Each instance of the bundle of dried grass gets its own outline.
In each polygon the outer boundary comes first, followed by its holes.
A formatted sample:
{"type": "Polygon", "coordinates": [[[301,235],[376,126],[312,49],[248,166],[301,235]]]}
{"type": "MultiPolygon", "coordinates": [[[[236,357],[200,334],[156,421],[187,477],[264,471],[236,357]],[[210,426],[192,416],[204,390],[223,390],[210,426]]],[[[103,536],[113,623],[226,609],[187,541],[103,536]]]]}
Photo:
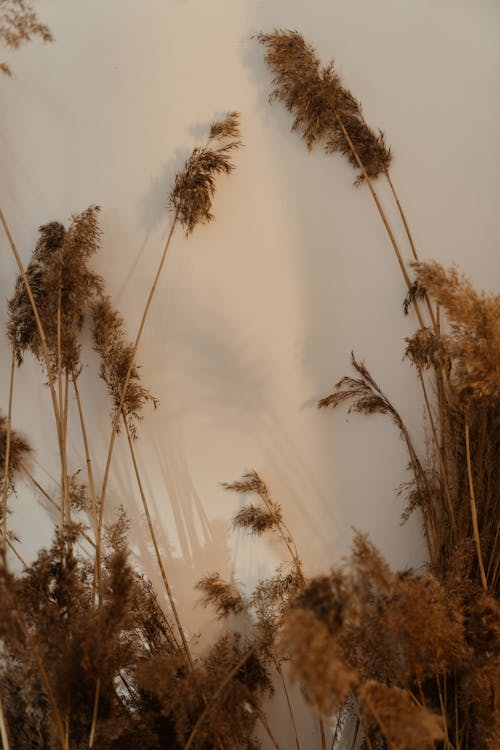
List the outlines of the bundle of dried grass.
{"type": "MultiPolygon", "coordinates": [[[[40,236],[29,265],[25,270],[3,214],[1,218],[20,272],[9,306],[8,335],[12,348],[9,415],[0,419],[0,454],[4,468],[3,539],[0,579],[2,662],[0,666],[0,732],[4,748],[132,748],[237,747],[256,750],[252,729],[261,714],[261,698],[270,688],[266,667],[256,649],[237,634],[221,639],[205,657],[193,657],[178,612],[153,525],[133,443],[145,403],[157,401],[142,383],[136,358],[145,323],[176,225],[181,223],[189,235],[197,224],[211,220],[216,175],[233,171],[230,155],[239,144],[239,116],[233,112],[211,126],[207,146],[195,150],[176,179],[169,199],[175,213],[134,342],[127,342],[124,321],[105,292],[103,279],[92,269],[92,258],[100,247],[99,209],[94,205],[72,219],[68,228],[55,221],[40,227],[40,236]],[[28,352],[38,360],[51,392],[61,463],[61,480],[58,494],[49,494],[25,465],[31,446],[12,428],[11,411],[16,360],[19,367],[28,352]],[[105,498],[114,442],[120,420],[124,426],[139,493],[166,593],[157,598],[149,582],[128,562],[127,521],[122,511],[110,527],[105,525],[105,498]],[[18,553],[12,532],[7,527],[7,498],[13,493],[18,472],[34,486],[36,494],[60,512],[53,545],[28,565],[18,553]],[[95,458],[78,385],[82,364],[81,338],[85,325],[90,326],[95,349],[100,357],[99,377],[104,381],[113,403],[111,437],[100,490],[97,483],[95,458]],[[72,472],[67,459],[69,388],[73,387],[85,457],[86,477],[82,482],[79,466],[72,472]],[[14,551],[25,570],[20,574],[12,573],[7,547],[14,551]]],[[[218,583],[211,581],[214,596],[218,583]]]]}
{"type": "Polygon", "coordinates": [[[278,31],[258,37],[266,49],[266,60],[275,77],[271,99],[280,99],[295,116],[292,129],[300,131],[309,150],[316,142],[345,155],[367,184],[388,235],[406,283],[405,314],[414,309],[419,328],[407,341],[406,356],[416,368],[430,432],[431,455],[421,457],[401,416],[363,362],[352,356],[354,376],[344,377],[318,405],[322,408],[348,404],[350,412],[389,415],[407,446],[412,480],[401,490],[408,498],[403,520],[419,509],[429,552],[428,571],[394,576],[367,540],[357,537],[348,567],[309,582],[287,618],[286,637],[295,644],[294,669],[316,707],[326,715],[339,710],[342,724],[346,711],[353,711],[364,731],[363,747],[420,749],[426,747],[467,750],[497,747],[499,734],[498,681],[500,646],[498,635],[500,476],[498,457],[500,450],[500,296],[477,293],[466,278],[433,262],[420,263],[405,214],[389,173],[391,154],[381,134],[377,136],[366,125],[359,104],[338,78],[331,63],[322,69],[313,48],[296,31],[278,31]],[[372,181],[381,175],[386,179],[415,262],[408,268],[402,249],[372,181]],[[309,650],[299,646],[305,642],[318,645],[309,650]],[[435,397],[428,390],[431,381],[435,397]]]}

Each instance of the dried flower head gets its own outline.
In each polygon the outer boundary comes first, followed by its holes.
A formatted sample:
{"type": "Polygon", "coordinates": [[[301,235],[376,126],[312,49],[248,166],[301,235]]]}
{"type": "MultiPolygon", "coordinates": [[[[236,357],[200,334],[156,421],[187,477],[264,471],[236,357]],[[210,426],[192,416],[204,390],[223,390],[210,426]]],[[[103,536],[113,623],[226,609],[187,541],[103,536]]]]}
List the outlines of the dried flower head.
{"type": "MultiPolygon", "coordinates": [[[[29,456],[32,450],[28,441],[22,435],[11,429],[10,434],[9,461],[8,479],[11,490],[13,487],[15,474],[20,470],[22,464],[29,456]]],[[[7,418],[0,414],[0,466],[4,467],[6,458],[7,438],[7,418]]]]}
{"type": "Polygon", "coordinates": [[[219,619],[224,619],[230,614],[237,614],[245,609],[247,605],[243,596],[234,583],[230,583],[223,580],[218,572],[214,572],[202,578],[195,587],[203,593],[204,597],[203,602],[204,606],[212,606],[215,610],[219,619]]]}
{"type": "Polygon", "coordinates": [[[158,403],[157,399],[142,385],[138,366],[134,363],[129,375],[130,362],[133,356],[133,344],[126,342],[124,320],[113,306],[109,297],[102,295],[92,304],[92,335],[94,348],[100,357],[100,366],[99,375],[105,383],[114,404],[113,421],[116,415],[116,410],[120,407],[123,390],[128,375],[128,380],[126,392],[122,407],[122,411],[126,418],[132,436],[136,437],[137,423],[142,417],[142,411],[146,403],[151,402],[155,408],[158,403]]]}
{"type": "Polygon", "coordinates": [[[408,315],[412,306],[416,301],[420,300],[425,299],[426,295],[426,290],[416,280],[411,285],[406,295],[402,305],[403,309],[405,315],[408,315]]]}
{"type": "Polygon", "coordinates": [[[374,720],[390,747],[396,747],[400,750],[428,750],[435,747],[434,743],[443,739],[445,735],[442,717],[423,706],[416,704],[407,691],[375,681],[368,681],[360,689],[360,694],[365,708],[370,717],[374,720]]]}
{"type": "Polygon", "coordinates": [[[286,619],[280,638],[282,650],[291,657],[292,675],[299,680],[307,698],[323,716],[330,717],[342,706],[350,691],[358,682],[357,672],[345,661],[338,643],[330,634],[326,626],[311,611],[300,609],[292,609],[286,619]]]}
{"type": "MultiPolygon", "coordinates": [[[[41,23],[31,3],[26,0],[0,0],[0,39],[5,46],[14,50],[37,37],[44,42],[53,42],[52,34],[46,25],[41,23]]],[[[5,63],[0,63],[0,70],[7,75],[11,75],[10,67],[5,63]]]]}
{"type": "Polygon", "coordinates": [[[402,432],[404,429],[400,416],[362,361],[358,361],[353,353],[351,353],[351,365],[359,375],[358,379],[346,376],[335,384],[335,391],[319,401],[318,408],[336,407],[346,402],[350,402],[348,413],[354,412],[361,414],[389,414],[402,432]]]}
{"type": "Polygon", "coordinates": [[[456,379],[456,385],[463,395],[468,394],[475,398],[500,398],[500,295],[477,293],[470,282],[454,268],[446,270],[436,262],[414,263],[418,281],[427,291],[445,310],[451,327],[451,334],[447,342],[450,353],[454,361],[454,372],[456,379]]]}
{"type": "MultiPolygon", "coordinates": [[[[102,279],[89,267],[89,261],[99,248],[101,233],[97,222],[99,206],[91,206],[82,213],[73,217],[69,229],[65,230],[62,224],[55,221],[40,227],[40,236],[26,273],[38,310],[47,342],[52,367],[55,372],[60,364],[62,369],[69,372],[78,370],[80,351],[79,337],[86,313],[96,295],[102,292],[102,279]],[[61,345],[61,361],[59,361],[59,340],[61,345]]],[[[9,303],[8,335],[15,349],[17,360],[20,365],[26,350],[30,351],[44,364],[43,351],[35,319],[23,279],[18,277],[15,292],[9,303]]]]}
{"type": "Polygon", "coordinates": [[[217,175],[222,173],[229,174],[234,168],[231,159],[232,152],[242,144],[239,138],[239,113],[232,112],[220,121],[214,122],[210,128],[208,140],[205,146],[195,148],[181,171],[176,176],[174,184],[169,196],[169,204],[183,226],[187,235],[191,234],[197,224],[210,221],[214,218],[211,212],[213,198],[215,193],[215,180],[217,175]]]}
{"type": "Polygon", "coordinates": [[[253,492],[257,494],[266,502],[272,500],[268,486],[254,469],[243,476],[242,479],[231,483],[223,483],[222,486],[226,489],[234,491],[243,494],[249,492],[253,492]]]}
{"type": "Polygon", "coordinates": [[[233,519],[233,523],[234,527],[246,528],[250,529],[253,534],[260,535],[267,530],[274,529],[279,529],[282,519],[282,514],[280,506],[272,500],[268,487],[255,470],[244,475],[242,479],[231,483],[222,483],[224,488],[243,494],[250,492],[256,493],[260,498],[263,504],[264,508],[251,504],[246,506],[236,513],[233,519]]]}
{"type": "MultiPolygon", "coordinates": [[[[316,143],[322,143],[327,153],[339,152],[346,156],[353,167],[359,169],[358,157],[367,175],[371,178],[375,178],[388,170],[391,160],[391,151],[386,146],[382,132],[375,133],[366,123],[363,117],[360,104],[348,90],[344,88],[332,62],[322,67],[313,47],[296,31],[285,31],[277,30],[270,34],[261,34],[257,37],[266,49],[265,59],[274,76],[272,92],[270,98],[282,101],[288,110],[296,115],[291,130],[299,130],[309,150],[316,143]]],[[[357,184],[363,180],[362,171],[356,178],[357,184]]]]}
{"type": "MultiPolygon", "coordinates": [[[[63,245],[65,236],[65,227],[57,221],[39,227],[39,238],[33,253],[32,259],[27,268],[26,273],[35,302],[40,313],[41,319],[47,318],[48,297],[47,288],[47,278],[50,268],[55,262],[54,258],[59,254],[63,245]]],[[[10,341],[14,347],[18,364],[22,363],[25,352],[31,350],[39,360],[42,355],[37,326],[30,301],[22,278],[18,276],[13,297],[8,301],[8,310],[9,316],[7,330],[10,341]]]]}
{"type": "Polygon", "coordinates": [[[250,530],[252,534],[260,535],[267,530],[273,529],[282,518],[280,507],[276,505],[273,513],[251,504],[238,511],[233,518],[233,526],[236,528],[245,528],[250,530]]]}
{"type": "Polygon", "coordinates": [[[405,339],[407,345],[405,351],[405,355],[418,369],[443,368],[448,372],[450,365],[450,357],[447,337],[442,335],[438,335],[433,328],[426,328],[417,329],[413,336],[405,339]]]}

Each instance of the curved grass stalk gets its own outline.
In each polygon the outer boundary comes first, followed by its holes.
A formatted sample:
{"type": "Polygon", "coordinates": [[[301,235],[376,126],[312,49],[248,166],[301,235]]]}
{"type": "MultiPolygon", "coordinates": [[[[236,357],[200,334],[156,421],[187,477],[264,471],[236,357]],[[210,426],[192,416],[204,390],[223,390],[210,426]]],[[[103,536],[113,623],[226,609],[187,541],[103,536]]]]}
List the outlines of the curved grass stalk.
{"type": "Polygon", "coordinates": [[[7,540],[6,544],[11,550],[15,556],[25,569],[29,568],[26,562],[20,554],[12,542],[8,539],[7,540]]]}
{"type": "Polygon", "coordinates": [[[94,744],[96,727],[97,723],[98,713],[99,698],[100,692],[100,678],[97,678],[93,709],[92,718],[91,728],[89,738],[89,748],[92,748],[94,744]]]}
{"type": "Polygon", "coordinates": [[[138,466],[132,439],[125,415],[122,414],[124,426],[126,431],[130,454],[142,503],[155,553],[156,558],[162,579],[172,611],[182,643],[186,658],[191,669],[193,669],[193,660],[171,589],[166,573],[153,525],[138,466]]]}
{"type": "Polygon", "coordinates": [[[55,384],[51,366],[49,353],[45,334],[39,313],[25,269],[2,210],[0,207],[0,222],[3,227],[9,243],[12,252],[14,256],[28,296],[33,312],[42,347],[43,356],[47,372],[58,436],[60,452],[62,462],[62,449],[61,420],[55,388],[55,384]]]}
{"type": "MultiPolygon", "coordinates": [[[[411,288],[411,281],[397,241],[387,216],[383,208],[372,181],[368,175],[357,151],[341,118],[336,114],[336,119],[343,134],[368,186],[391,243],[409,291],[411,288]]],[[[413,299],[413,304],[420,327],[425,328],[424,322],[417,299],[413,299]]]]}
{"type": "MultiPolygon", "coordinates": [[[[20,469],[46,499],[60,514],[62,510],[61,506],[51,497],[51,496],[35,478],[29,470],[24,463],[20,462],[20,469]]],[[[95,543],[87,533],[83,529],[81,532],[82,537],[95,549],[95,543]]]]}
{"type": "Polygon", "coordinates": [[[0,734],[2,745],[3,750],[10,750],[10,746],[7,726],[3,709],[2,701],[0,696],[0,734]]]}
{"type": "MultiPolygon", "coordinates": [[[[138,330],[132,349],[128,368],[122,389],[119,405],[118,405],[112,427],[104,473],[100,496],[101,500],[97,536],[98,536],[97,549],[100,550],[100,542],[102,534],[102,530],[105,506],[106,494],[109,478],[110,467],[119,424],[121,417],[127,390],[135,360],[136,355],[154,294],[165,262],[178,220],[178,211],[176,211],[160,259],[147,299],[138,330]]],[[[100,565],[100,558],[97,564],[100,565]]]]}
{"type": "MultiPolygon", "coordinates": [[[[367,173],[362,161],[340,117],[336,114],[337,121],[368,186],[392,245],[409,291],[411,287],[411,281],[398,244],[386,214],[383,208],[372,181],[367,173]]],[[[442,452],[442,447],[434,428],[433,434],[436,450],[439,456],[440,463],[443,481],[449,509],[452,521],[454,524],[454,519],[449,488],[447,481],[446,462],[442,452]]],[[[426,327],[417,300],[413,299],[412,301],[419,324],[422,330],[426,327]]],[[[424,393],[424,399],[426,403],[426,409],[432,425],[433,419],[432,413],[423,382],[422,377],[420,380],[424,393]]]]}
{"type": "Polygon", "coordinates": [[[319,721],[320,737],[322,750],[326,750],[326,737],[325,733],[324,722],[322,718],[320,716],[319,721]]]}
{"type": "Polygon", "coordinates": [[[9,472],[12,424],[12,409],[15,363],[15,350],[13,345],[12,347],[9,388],[7,422],[6,437],[5,460],[3,479],[2,517],[2,552],[5,560],[7,541],[7,520],[9,480],[9,472]]]}
{"type": "Polygon", "coordinates": [[[101,589],[101,565],[96,563],[100,556],[100,539],[98,533],[98,507],[91,459],[86,428],[80,395],[77,383],[77,378],[73,370],[71,376],[78,410],[86,463],[88,482],[92,505],[92,511],[94,526],[94,533],[95,541],[91,544],[96,550],[96,559],[94,567],[94,592],[93,596],[99,598],[101,589]]]}
{"type": "Polygon", "coordinates": [[[275,749],[276,750],[281,750],[281,749],[274,735],[273,734],[269,724],[263,712],[259,710],[258,717],[263,726],[275,749]]]}
{"type": "Polygon", "coordinates": [[[93,518],[96,535],[97,535],[98,512],[96,491],[91,459],[85,422],[80,393],[77,383],[77,378],[73,370],[71,375],[79,417],[85,456],[88,481],[92,505],[93,518]]]}
{"type": "Polygon", "coordinates": [[[471,462],[469,424],[466,419],[465,428],[465,441],[467,468],[469,487],[470,505],[473,534],[476,550],[482,586],[486,592],[488,587],[481,550],[480,538],[478,522],[477,507],[475,496],[471,462]]]}
{"type": "Polygon", "coordinates": [[[210,701],[207,702],[204,709],[198,718],[184,746],[183,750],[188,750],[191,748],[195,738],[201,726],[209,715],[210,711],[216,704],[227,686],[233,678],[250,657],[257,651],[259,644],[255,643],[238,661],[234,666],[227,674],[213,695],[210,701]]]}
{"type": "Polygon", "coordinates": [[[294,730],[295,743],[297,750],[301,750],[296,722],[289,695],[287,687],[285,678],[279,662],[277,659],[273,658],[274,663],[281,680],[285,697],[286,699],[288,710],[292,724],[293,732],[294,730]]]}

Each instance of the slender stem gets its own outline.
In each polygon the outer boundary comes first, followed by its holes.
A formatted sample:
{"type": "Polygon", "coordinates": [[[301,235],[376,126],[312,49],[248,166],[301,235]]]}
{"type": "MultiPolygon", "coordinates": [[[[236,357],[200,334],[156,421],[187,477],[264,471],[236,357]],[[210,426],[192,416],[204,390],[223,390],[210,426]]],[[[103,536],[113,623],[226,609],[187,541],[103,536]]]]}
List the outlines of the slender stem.
{"type": "Polygon", "coordinates": [[[94,576],[94,598],[96,593],[98,598],[100,597],[101,587],[101,550],[100,537],[98,533],[98,506],[92,464],[88,442],[87,432],[85,424],[84,415],[76,376],[73,369],[71,375],[78,411],[86,462],[88,482],[92,505],[92,511],[94,526],[95,541],[94,546],[96,551],[95,555],[94,576]]]}
{"type": "Polygon", "coordinates": [[[342,711],[340,708],[337,717],[335,728],[332,739],[330,750],[334,750],[336,740],[337,740],[338,733],[340,726],[341,721],[342,711]]]}
{"type": "Polygon", "coordinates": [[[319,720],[319,724],[321,743],[322,750],[327,750],[326,745],[326,738],[324,724],[323,720],[320,716],[319,720]]]}
{"type": "Polygon", "coordinates": [[[87,433],[81,399],[76,376],[73,370],[71,376],[78,410],[86,463],[88,482],[92,505],[92,511],[95,531],[97,537],[98,512],[98,508],[92,464],[88,441],[87,433]]]}
{"type": "MultiPolygon", "coordinates": [[[[337,120],[345,138],[369,188],[394,250],[409,291],[411,288],[411,282],[399,246],[372,182],[350,137],[340,117],[336,115],[337,120]]],[[[454,526],[454,518],[447,478],[446,462],[442,454],[443,448],[437,437],[436,431],[433,426],[433,434],[440,462],[443,479],[443,483],[453,526],[454,526]]],[[[386,176],[397,204],[415,258],[418,258],[412,236],[403,210],[387,171],[386,176]]],[[[421,330],[426,327],[417,301],[414,297],[413,304],[421,330]]],[[[432,426],[433,419],[422,378],[420,378],[424,391],[424,395],[427,405],[427,409],[432,426]]],[[[427,298],[427,303],[432,323],[436,329],[437,323],[427,298]]],[[[442,410],[442,395],[438,378],[438,386],[440,407],[442,410]]],[[[444,424],[441,424],[443,437],[444,437],[444,424]]]]}
{"type": "Polygon", "coordinates": [[[448,731],[448,726],[446,710],[446,702],[443,697],[443,693],[441,687],[440,679],[438,674],[436,674],[435,679],[438,689],[438,695],[443,723],[445,738],[445,748],[454,748],[449,738],[448,731]]]}
{"type": "Polygon", "coordinates": [[[61,715],[55,695],[50,685],[48,675],[36,645],[27,627],[24,626],[25,635],[33,653],[44,689],[47,695],[48,700],[53,712],[56,724],[57,731],[61,745],[62,750],[69,750],[68,741],[64,728],[61,715]]]}
{"type": "Polygon", "coordinates": [[[100,690],[100,678],[97,678],[92,717],[92,721],[90,734],[89,739],[89,748],[92,748],[94,744],[98,713],[98,709],[100,690]]]}
{"type": "Polygon", "coordinates": [[[215,706],[227,686],[234,677],[257,649],[259,644],[255,643],[238,661],[222,681],[210,700],[207,704],[195,723],[183,750],[188,750],[192,745],[201,725],[203,724],[209,714],[211,709],[215,706]]]}
{"type": "Polygon", "coordinates": [[[61,417],[56,395],[54,378],[50,361],[50,357],[45,334],[39,313],[26,272],[19,253],[2,210],[0,207],[0,219],[9,243],[12,252],[16,261],[32,308],[42,347],[43,356],[46,368],[56,425],[61,462],[61,466],[64,467],[64,450],[62,436],[62,430],[61,417]]]}
{"type": "Polygon", "coordinates": [[[282,683],[284,693],[286,700],[289,713],[295,738],[295,743],[297,750],[301,750],[299,740],[297,727],[294,714],[291,703],[283,671],[279,662],[276,658],[273,657],[274,664],[279,675],[282,683]]]}
{"type": "Polygon", "coordinates": [[[134,365],[137,351],[140,342],[147,317],[160,275],[164,265],[177,223],[178,215],[178,210],[174,217],[154,278],[146,303],[131,354],[129,364],[123,385],[120,400],[113,423],[104,473],[101,491],[101,503],[98,528],[98,536],[100,540],[102,532],[106,494],[113,451],[120,419],[125,400],[127,390],[134,365]]]}
{"type": "Polygon", "coordinates": [[[470,446],[469,424],[466,419],[465,428],[465,440],[467,467],[469,487],[471,516],[475,543],[481,580],[483,588],[487,592],[488,586],[482,556],[481,550],[477,510],[472,472],[470,446]]]}
{"type": "MultiPolygon", "coordinates": [[[[442,367],[437,366],[435,370],[440,422],[440,437],[441,435],[440,447],[441,455],[446,458],[446,448],[445,397],[444,381],[442,367]]],[[[408,222],[397,192],[391,179],[389,171],[385,170],[385,176],[395,201],[404,226],[414,259],[418,262],[419,258],[408,222]]],[[[440,332],[439,317],[439,305],[437,306],[436,315],[435,315],[430,301],[427,292],[425,292],[425,300],[431,322],[436,335],[439,336],[440,332]]],[[[448,486],[448,474],[446,460],[441,460],[443,475],[443,483],[448,486]]]]}
{"type": "MultiPolygon", "coordinates": [[[[395,201],[408,239],[413,256],[416,261],[419,261],[419,259],[416,248],[408,222],[397,192],[391,179],[389,171],[387,169],[384,173],[395,201]]],[[[426,293],[425,297],[427,306],[432,324],[435,329],[436,326],[436,321],[431,304],[426,293]]]]}
{"type": "Polygon", "coordinates": [[[459,721],[458,698],[458,693],[457,676],[455,671],[454,676],[454,706],[455,728],[455,742],[456,750],[460,750],[460,738],[459,721]]]}
{"type": "Polygon", "coordinates": [[[0,735],[2,742],[2,746],[3,750],[10,750],[10,746],[7,726],[3,709],[3,705],[0,697],[0,735]]]}
{"type": "MultiPolygon", "coordinates": [[[[356,724],[350,750],[354,750],[360,727],[361,722],[359,716],[357,716],[356,719],[356,724]]],[[[369,738],[367,734],[367,740],[369,743],[369,738]]]]}
{"type": "Polygon", "coordinates": [[[287,548],[288,552],[296,570],[298,576],[303,583],[306,580],[302,569],[302,565],[294,539],[285,522],[276,517],[276,511],[274,505],[266,491],[258,494],[269,513],[275,520],[276,527],[280,535],[283,542],[287,548]]]}
{"type": "MultiPolygon", "coordinates": [[[[368,175],[357,151],[340,117],[336,113],[336,118],[339,125],[355,159],[369,188],[392,245],[409,291],[411,288],[412,284],[398,244],[388,219],[373,185],[372,181],[368,175]]],[[[413,304],[420,327],[423,329],[425,326],[417,300],[413,298],[413,304]]]]}
{"type": "MultiPolygon", "coordinates": [[[[496,531],[495,535],[491,549],[491,553],[487,573],[487,579],[489,579],[492,568],[494,564],[498,567],[500,556],[497,555],[496,550],[497,544],[500,537],[500,521],[497,521],[496,531]]],[[[494,585],[491,586],[494,588],[494,585]]]]}
{"type": "Polygon", "coordinates": [[[44,360],[45,362],[52,399],[53,407],[58,433],[59,441],[60,439],[60,417],[55,388],[54,378],[52,372],[49,353],[45,333],[41,321],[37,305],[34,298],[22,261],[3,213],[0,207],[0,219],[9,242],[11,249],[16,261],[32,308],[41,342],[44,360]]]}
{"type": "Polygon", "coordinates": [[[61,474],[62,514],[61,521],[71,522],[71,506],[69,492],[66,443],[67,437],[67,400],[64,399],[64,391],[67,398],[67,373],[66,376],[66,388],[64,388],[63,378],[62,357],[62,269],[60,273],[58,292],[57,319],[57,378],[59,398],[59,410],[61,426],[61,474]]]}
{"type": "Polygon", "coordinates": [[[99,532],[99,512],[93,472],[87,433],[80,394],[77,382],[77,377],[73,369],[71,372],[71,378],[75,395],[83,442],[83,448],[85,452],[85,460],[87,467],[87,475],[89,484],[90,496],[92,503],[92,513],[94,524],[95,548],[96,552],[95,556],[94,575],[94,597],[97,592],[98,599],[101,594],[101,535],[99,532]]]}
{"type": "Polygon", "coordinates": [[[259,711],[258,716],[275,749],[276,750],[281,750],[281,749],[276,739],[273,734],[265,715],[262,711],[259,711]]]}
{"type": "Polygon", "coordinates": [[[401,204],[399,198],[392,181],[388,169],[384,173],[391,190],[393,196],[397,205],[398,210],[404,226],[409,242],[414,258],[417,262],[419,260],[415,245],[406,217],[405,213],[401,204]]]}
{"type": "Polygon", "coordinates": [[[182,643],[187,660],[191,669],[193,669],[193,662],[189,647],[175,602],[171,588],[169,584],[152,521],[139,470],[132,439],[125,414],[122,414],[130,453],[139,491],[151,538],[154,548],[157,561],[172,611],[182,643]]]}
{"type": "Polygon", "coordinates": [[[9,386],[8,407],[6,437],[5,458],[3,481],[2,519],[2,551],[5,559],[7,539],[7,522],[9,479],[10,451],[11,447],[12,411],[13,392],[15,365],[15,349],[12,345],[10,375],[9,386]]]}
{"type": "MultiPolygon", "coordinates": [[[[34,477],[24,463],[20,462],[19,466],[21,470],[47,500],[60,514],[62,510],[61,507],[50,495],[43,487],[34,477]]],[[[95,543],[87,534],[83,529],[81,532],[82,537],[93,547],[96,547],[95,543]]]]}
{"type": "Polygon", "coordinates": [[[61,423],[61,441],[62,445],[61,464],[61,492],[62,500],[61,505],[62,509],[61,524],[64,525],[67,509],[67,495],[66,491],[67,481],[67,470],[65,456],[63,429],[63,412],[62,379],[62,357],[61,334],[61,308],[62,286],[61,272],[59,273],[58,292],[57,315],[57,377],[58,391],[59,411],[61,423]]]}
{"type": "Polygon", "coordinates": [[[441,474],[443,478],[443,487],[450,515],[451,525],[453,530],[456,530],[456,524],[450,491],[447,480],[447,473],[445,463],[445,459],[442,453],[441,446],[436,429],[428,396],[421,370],[418,367],[418,375],[421,385],[427,412],[428,412],[433,438],[433,440],[440,465],[441,474]]]}
{"type": "MultiPolygon", "coordinates": [[[[336,114],[336,118],[347,142],[368,186],[380,215],[392,245],[409,291],[411,288],[411,281],[399,247],[394,234],[372,182],[348,133],[340,117],[336,114]]],[[[445,460],[441,454],[441,446],[434,429],[435,440],[441,467],[443,474],[443,482],[451,516],[452,522],[454,523],[453,511],[447,483],[447,477],[445,460]]],[[[419,324],[422,330],[426,327],[417,301],[414,297],[412,301],[419,324]]],[[[432,425],[433,421],[432,412],[429,405],[427,405],[427,409],[432,425]]],[[[424,388],[424,397],[428,403],[422,378],[419,378],[424,388]]]]}
{"type": "Polygon", "coordinates": [[[26,562],[9,539],[7,539],[6,543],[18,560],[23,566],[26,570],[28,566],[26,562]]]}

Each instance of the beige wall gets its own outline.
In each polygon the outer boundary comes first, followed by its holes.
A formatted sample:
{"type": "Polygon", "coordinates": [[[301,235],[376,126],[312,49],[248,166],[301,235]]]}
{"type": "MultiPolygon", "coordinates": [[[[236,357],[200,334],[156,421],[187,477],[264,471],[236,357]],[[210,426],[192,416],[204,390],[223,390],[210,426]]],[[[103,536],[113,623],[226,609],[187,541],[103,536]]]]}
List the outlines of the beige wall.
{"type": "MultiPolygon", "coordinates": [[[[254,466],[270,485],[294,533],[308,573],[325,569],[348,551],[353,527],[369,532],[394,566],[418,564],[425,558],[417,520],[399,528],[401,505],[394,489],[407,478],[403,446],[389,421],[316,411],[314,405],[347,370],[351,348],[364,360],[404,415],[421,448],[422,409],[414,373],[401,361],[404,337],[412,332],[415,320],[402,317],[403,282],[366,188],[353,189],[353,171],[339,158],[307,153],[298,138],[289,134],[290,116],[278,105],[267,105],[270,77],[253,34],[278,27],[300,29],[325,61],[333,55],[346,85],[362,100],[367,121],[384,130],[395,154],[393,176],[402,194],[422,257],[457,263],[479,287],[498,288],[500,217],[498,206],[500,107],[498,94],[500,6],[492,0],[267,0],[47,0],[37,5],[57,38],[51,47],[33,45],[10,57],[16,80],[1,79],[0,200],[26,262],[39,224],[83,210],[90,202],[102,205],[103,247],[97,264],[133,335],[168,227],[166,199],[171,179],[212,118],[232,108],[241,110],[244,147],[236,156],[237,172],[220,180],[215,205],[216,223],[199,228],[189,242],[177,235],[150,317],[139,354],[144,380],[161,399],[159,410],[145,414],[138,451],[183,615],[190,631],[213,632],[192,585],[202,574],[216,568],[249,584],[272,571],[284,554],[277,544],[231,532],[230,518],[241,502],[218,485],[254,466]]],[[[37,384],[36,368],[29,361],[16,380],[15,423],[33,436],[37,449],[36,473],[48,484],[58,478],[56,436],[46,430],[51,411],[47,389],[37,384]]],[[[157,572],[145,538],[125,449],[116,455],[110,490],[115,503],[124,502],[133,520],[132,546],[154,578],[157,572]]],[[[93,373],[94,359],[89,349],[82,387],[91,425],[93,454],[99,474],[109,430],[107,401],[93,373]]],[[[21,487],[13,523],[23,536],[22,548],[27,557],[47,537],[48,519],[21,487]]],[[[2,300],[10,295],[16,271],[3,238],[0,259],[2,300]]],[[[71,468],[84,467],[77,431],[70,444],[71,468]]],[[[1,379],[3,409],[7,400],[6,337],[1,379]]]]}

